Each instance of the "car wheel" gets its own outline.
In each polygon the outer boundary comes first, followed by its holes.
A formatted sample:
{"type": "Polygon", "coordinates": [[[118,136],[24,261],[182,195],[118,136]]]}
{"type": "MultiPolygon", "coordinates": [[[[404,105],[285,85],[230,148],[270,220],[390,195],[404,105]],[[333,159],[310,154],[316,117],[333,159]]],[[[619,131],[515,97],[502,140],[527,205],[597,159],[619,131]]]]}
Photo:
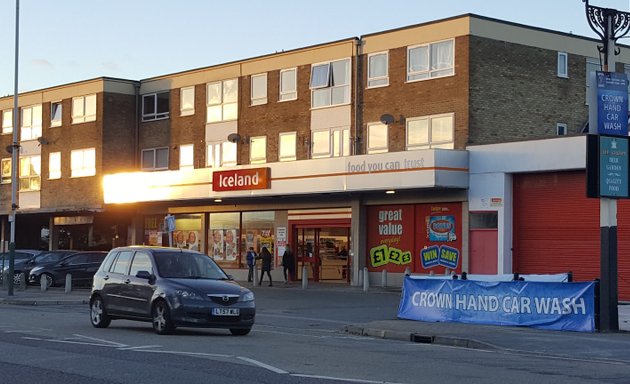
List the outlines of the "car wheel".
{"type": "MultiPolygon", "coordinates": [[[[54,278],[51,274],[47,273],[42,274],[45,276],[46,284],[46,288],[50,288],[50,287],[54,286],[55,283],[54,278]]],[[[41,280],[41,275],[40,278],[41,280]]]]}
{"type": "Polygon", "coordinates": [[[107,314],[102,298],[99,296],[95,296],[92,300],[90,304],[90,319],[93,326],[97,328],[105,328],[109,326],[111,319],[107,314]]]}
{"type": "Polygon", "coordinates": [[[158,334],[163,335],[170,334],[174,332],[175,328],[171,319],[170,310],[166,302],[161,299],[154,304],[152,312],[152,322],[154,331],[158,334]]]}
{"type": "Polygon", "coordinates": [[[14,273],[14,277],[13,282],[14,280],[14,285],[16,286],[20,284],[20,279],[21,273],[14,273]]]}
{"type": "Polygon", "coordinates": [[[239,328],[230,328],[230,331],[232,335],[237,336],[243,336],[249,334],[251,330],[251,328],[243,328],[245,329],[239,328]]]}

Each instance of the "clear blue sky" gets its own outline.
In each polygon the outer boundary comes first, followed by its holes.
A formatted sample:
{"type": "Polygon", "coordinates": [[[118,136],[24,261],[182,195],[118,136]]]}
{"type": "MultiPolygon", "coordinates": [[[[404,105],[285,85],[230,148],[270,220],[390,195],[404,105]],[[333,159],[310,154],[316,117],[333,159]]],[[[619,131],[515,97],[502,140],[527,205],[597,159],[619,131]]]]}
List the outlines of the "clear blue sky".
{"type": "MultiPolygon", "coordinates": [[[[137,80],[308,46],[469,13],[590,37],[597,37],[588,26],[582,0],[382,0],[319,0],[314,2],[278,0],[25,0],[20,0],[19,93],[104,76],[137,80]]],[[[15,0],[0,0],[0,13],[0,96],[13,95],[14,83],[15,19],[15,0]]],[[[590,4],[630,12],[629,0],[592,0],[590,4]]]]}

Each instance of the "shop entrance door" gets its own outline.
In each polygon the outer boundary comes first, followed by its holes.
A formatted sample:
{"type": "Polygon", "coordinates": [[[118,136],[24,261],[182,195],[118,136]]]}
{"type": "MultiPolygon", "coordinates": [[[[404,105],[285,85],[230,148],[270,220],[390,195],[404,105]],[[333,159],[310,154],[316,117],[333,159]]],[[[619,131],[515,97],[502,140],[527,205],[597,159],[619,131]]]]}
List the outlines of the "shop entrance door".
{"type": "Polygon", "coordinates": [[[349,274],[350,258],[348,252],[350,248],[350,227],[304,227],[296,226],[294,229],[293,238],[297,240],[297,278],[302,279],[302,267],[306,264],[308,276],[308,279],[317,282],[321,281],[330,282],[349,282],[350,278],[349,274]]]}

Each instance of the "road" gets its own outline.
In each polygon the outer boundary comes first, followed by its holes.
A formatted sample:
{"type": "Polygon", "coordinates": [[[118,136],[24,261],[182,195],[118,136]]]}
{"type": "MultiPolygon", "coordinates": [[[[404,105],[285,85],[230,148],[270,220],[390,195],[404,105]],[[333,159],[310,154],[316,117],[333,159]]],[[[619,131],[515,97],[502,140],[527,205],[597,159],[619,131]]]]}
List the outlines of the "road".
{"type": "Polygon", "coordinates": [[[392,292],[371,293],[259,287],[255,289],[258,310],[255,328],[250,335],[242,337],[231,336],[227,330],[179,329],[175,335],[160,336],[153,333],[150,324],[118,320],[106,329],[95,329],[89,324],[87,305],[43,306],[0,306],[0,382],[95,383],[342,383],[483,383],[531,382],[543,383],[630,383],[630,366],[614,361],[594,361],[546,356],[536,356],[508,351],[486,351],[379,339],[349,335],[341,331],[344,325],[395,318],[399,294],[392,292]]]}

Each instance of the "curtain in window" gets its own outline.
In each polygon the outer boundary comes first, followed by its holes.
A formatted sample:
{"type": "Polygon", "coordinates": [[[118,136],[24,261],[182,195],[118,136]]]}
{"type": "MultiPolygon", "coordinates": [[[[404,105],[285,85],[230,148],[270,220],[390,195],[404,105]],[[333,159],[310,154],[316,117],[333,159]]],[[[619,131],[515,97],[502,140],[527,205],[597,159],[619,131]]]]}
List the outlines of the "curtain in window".
{"type": "Polygon", "coordinates": [[[431,69],[439,69],[452,68],[453,64],[453,41],[447,41],[445,42],[437,43],[431,45],[431,69]]]}
{"type": "Polygon", "coordinates": [[[369,66],[369,78],[374,78],[387,76],[387,54],[380,54],[376,55],[370,57],[369,66]]]}
{"type": "Polygon", "coordinates": [[[324,65],[319,65],[312,67],[311,80],[311,88],[320,88],[329,86],[329,64],[322,64],[324,65]]]}
{"type": "Polygon", "coordinates": [[[428,46],[425,46],[414,48],[409,50],[409,72],[416,72],[427,71],[429,68],[428,46]]]}

